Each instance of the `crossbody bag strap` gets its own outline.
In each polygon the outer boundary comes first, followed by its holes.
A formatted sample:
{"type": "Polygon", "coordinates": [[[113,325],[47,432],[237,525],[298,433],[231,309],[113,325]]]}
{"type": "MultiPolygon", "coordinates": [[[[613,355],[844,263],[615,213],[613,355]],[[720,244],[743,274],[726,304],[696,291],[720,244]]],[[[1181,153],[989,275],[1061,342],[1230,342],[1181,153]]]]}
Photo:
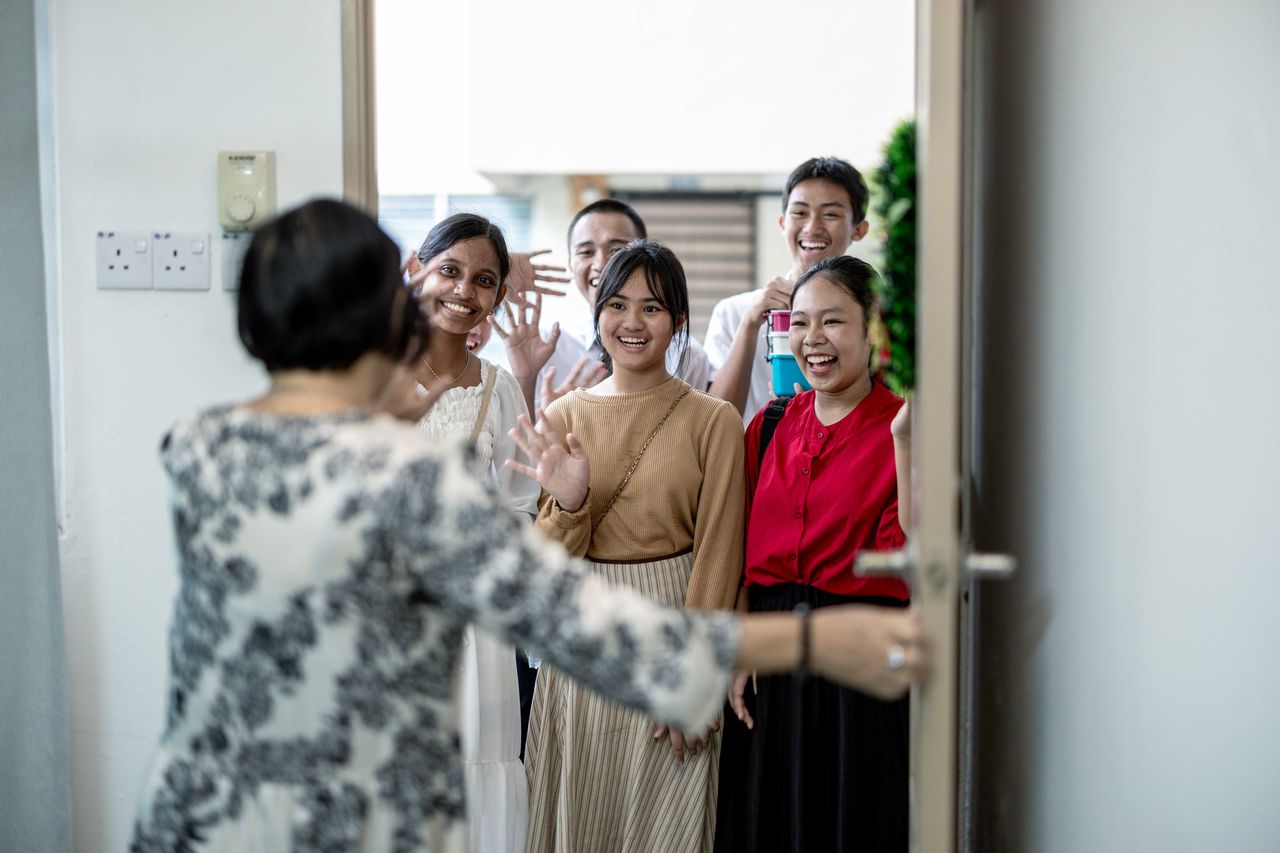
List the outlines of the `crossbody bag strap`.
{"type": "Polygon", "coordinates": [[[782,418],[793,396],[787,395],[773,399],[767,406],[762,419],[758,455],[758,467],[762,467],[765,453],[782,418]]]}
{"type": "Polygon", "coordinates": [[[489,374],[485,380],[483,393],[479,412],[470,437],[470,442],[473,446],[478,439],[487,415],[498,370],[497,366],[491,366],[489,374]]]}
{"type": "Polygon", "coordinates": [[[665,414],[648,436],[624,477],[600,514],[594,521],[592,525],[592,534],[594,534],[628,483],[646,451],[662,427],[674,411],[676,407],[685,397],[692,388],[686,387],[671,404],[665,414]]]}

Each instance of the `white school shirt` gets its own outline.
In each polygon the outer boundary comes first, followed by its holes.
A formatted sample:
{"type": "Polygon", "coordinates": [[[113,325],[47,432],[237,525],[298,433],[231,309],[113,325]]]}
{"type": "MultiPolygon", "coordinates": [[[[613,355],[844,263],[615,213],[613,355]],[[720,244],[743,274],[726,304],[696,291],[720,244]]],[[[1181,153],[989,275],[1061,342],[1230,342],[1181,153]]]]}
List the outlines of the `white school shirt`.
{"type": "MultiPolygon", "coordinates": [[[[762,289],[740,293],[722,300],[714,307],[709,323],[705,346],[706,355],[710,361],[711,378],[714,378],[727,359],[743,317],[763,293],[762,289]]],[[[768,404],[772,398],[772,369],[766,360],[768,327],[763,323],[758,333],[751,369],[748,392],[743,413],[744,424],[748,424],[759,410],[768,404]]]]}

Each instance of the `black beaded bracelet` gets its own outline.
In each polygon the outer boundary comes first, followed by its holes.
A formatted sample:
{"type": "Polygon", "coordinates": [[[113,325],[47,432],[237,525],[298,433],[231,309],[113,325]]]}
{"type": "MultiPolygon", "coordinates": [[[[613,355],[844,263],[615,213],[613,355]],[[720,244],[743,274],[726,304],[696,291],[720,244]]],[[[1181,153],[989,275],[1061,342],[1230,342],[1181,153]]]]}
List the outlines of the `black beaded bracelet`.
{"type": "Polygon", "coordinates": [[[806,675],[810,672],[811,656],[811,629],[810,621],[811,609],[807,603],[801,602],[792,609],[801,618],[801,628],[800,641],[801,649],[799,666],[797,671],[802,675],[806,675]]]}

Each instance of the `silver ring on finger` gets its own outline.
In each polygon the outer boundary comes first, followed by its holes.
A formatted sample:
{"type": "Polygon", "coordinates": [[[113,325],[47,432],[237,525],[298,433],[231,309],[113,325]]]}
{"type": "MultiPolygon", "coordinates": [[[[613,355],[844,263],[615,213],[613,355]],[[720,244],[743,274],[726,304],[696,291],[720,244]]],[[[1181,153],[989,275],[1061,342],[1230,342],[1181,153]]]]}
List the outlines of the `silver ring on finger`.
{"type": "Polygon", "coordinates": [[[902,669],[905,665],[906,661],[906,651],[901,645],[894,645],[888,651],[886,657],[886,664],[887,668],[894,671],[902,669]]]}

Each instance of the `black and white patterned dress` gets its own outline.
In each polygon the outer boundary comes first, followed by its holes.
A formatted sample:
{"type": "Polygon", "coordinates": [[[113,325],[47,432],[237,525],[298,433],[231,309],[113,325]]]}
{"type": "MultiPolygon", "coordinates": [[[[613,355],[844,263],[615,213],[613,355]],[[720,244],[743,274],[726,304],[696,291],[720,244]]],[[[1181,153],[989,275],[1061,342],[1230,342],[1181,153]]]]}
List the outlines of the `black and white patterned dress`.
{"type": "Polygon", "coordinates": [[[170,635],[171,663],[167,724],[139,804],[134,851],[462,851],[467,840],[454,679],[464,627],[468,621],[530,649],[604,694],[689,730],[704,730],[722,706],[739,630],[734,615],[662,609],[630,591],[608,587],[514,516],[457,447],[436,448],[408,425],[364,413],[297,418],[223,407],[174,427],[161,454],[173,481],[180,582],[170,635]]]}

